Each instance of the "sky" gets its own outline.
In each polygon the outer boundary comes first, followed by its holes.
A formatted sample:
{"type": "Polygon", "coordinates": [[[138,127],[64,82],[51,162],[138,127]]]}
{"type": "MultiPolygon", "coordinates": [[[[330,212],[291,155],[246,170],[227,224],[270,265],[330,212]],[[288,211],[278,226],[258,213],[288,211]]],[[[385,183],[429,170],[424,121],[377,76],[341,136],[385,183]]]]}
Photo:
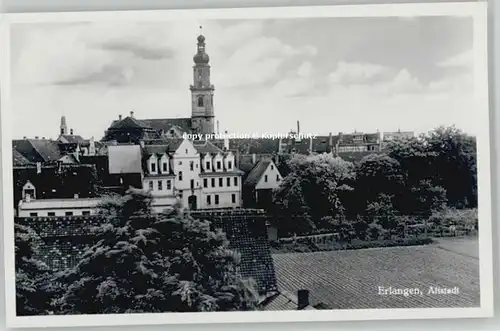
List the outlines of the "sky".
{"type": "Polygon", "coordinates": [[[74,129],[75,134],[100,139],[112,121],[133,111],[136,118],[190,117],[193,56],[196,52],[196,38],[202,25],[211,66],[212,82],[215,86],[214,108],[221,132],[242,133],[286,132],[295,128],[298,120],[302,133],[323,134],[343,132],[409,131],[424,132],[441,125],[453,125],[473,135],[480,130],[473,110],[473,42],[472,17],[381,17],[376,18],[308,18],[232,20],[183,20],[159,22],[35,23],[14,24],[11,34],[11,72],[14,138],[35,137],[57,138],[61,116],[66,116],[68,127],[74,129]]]}

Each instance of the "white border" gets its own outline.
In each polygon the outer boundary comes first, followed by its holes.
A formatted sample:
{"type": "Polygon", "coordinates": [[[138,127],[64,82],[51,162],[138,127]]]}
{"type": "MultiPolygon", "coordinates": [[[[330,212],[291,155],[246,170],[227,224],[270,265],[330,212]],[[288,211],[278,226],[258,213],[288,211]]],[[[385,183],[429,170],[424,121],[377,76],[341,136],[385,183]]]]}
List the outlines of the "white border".
{"type": "Polygon", "coordinates": [[[90,12],[5,14],[0,19],[0,71],[1,133],[4,241],[5,263],[5,283],[7,327],[61,327],[92,326],[220,323],[281,322],[368,320],[458,318],[493,317],[493,280],[492,253],[490,155],[487,50],[487,10],[485,2],[472,2],[470,3],[441,3],[331,6],[313,6],[225,9],[90,12]],[[17,317],[15,306],[14,238],[13,215],[11,123],[10,76],[10,23],[127,21],[153,21],[180,20],[193,18],[204,19],[244,19],[318,17],[384,17],[389,16],[401,17],[422,16],[469,16],[474,18],[474,71],[476,99],[476,108],[477,120],[482,123],[483,129],[477,138],[479,210],[480,291],[480,308],[442,308],[396,309],[331,310],[240,312],[198,313],[166,313],[99,315],[49,316],[17,317]]]}

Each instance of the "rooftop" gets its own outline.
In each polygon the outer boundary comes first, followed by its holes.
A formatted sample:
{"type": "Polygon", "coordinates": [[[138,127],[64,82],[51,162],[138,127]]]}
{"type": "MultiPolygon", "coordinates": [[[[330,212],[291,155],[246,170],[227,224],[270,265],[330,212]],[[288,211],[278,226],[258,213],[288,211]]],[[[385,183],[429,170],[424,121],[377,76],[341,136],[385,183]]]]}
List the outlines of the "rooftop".
{"type": "Polygon", "coordinates": [[[277,279],[278,287],[293,293],[300,289],[305,288],[310,290],[310,301],[312,306],[322,302],[334,309],[412,308],[479,307],[480,303],[479,290],[479,262],[477,250],[477,239],[464,238],[460,241],[443,239],[432,245],[322,252],[281,254],[273,255],[277,279]],[[415,296],[379,295],[379,286],[398,288],[419,288],[424,292],[423,296],[415,296]],[[429,286],[435,286],[451,288],[457,286],[460,291],[458,295],[427,295],[429,286]]]}

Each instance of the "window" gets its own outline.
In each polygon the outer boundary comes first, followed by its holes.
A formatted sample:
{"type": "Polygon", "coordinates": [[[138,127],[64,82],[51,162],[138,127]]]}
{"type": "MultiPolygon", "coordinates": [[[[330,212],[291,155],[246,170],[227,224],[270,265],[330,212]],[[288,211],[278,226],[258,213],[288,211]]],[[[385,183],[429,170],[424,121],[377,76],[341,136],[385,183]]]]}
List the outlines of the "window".
{"type": "Polygon", "coordinates": [[[90,215],[90,211],[82,211],[82,215],[86,216],[90,215]]]}
{"type": "Polygon", "coordinates": [[[194,169],[194,162],[192,161],[190,161],[190,170],[193,171],[194,169]]]}
{"type": "Polygon", "coordinates": [[[208,194],[206,198],[207,204],[208,205],[212,204],[211,203],[211,196],[209,195],[208,194]]]}
{"type": "Polygon", "coordinates": [[[210,170],[210,163],[208,160],[206,163],[206,170],[210,170]]]}
{"type": "Polygon", "coordinates": [[[152,162],[151,165],[151,172],[156,172],[156,163],[152,162]]]}
{"type": "Polygon", "coordinates": [[[149,181],[149,189],[152,190],[153,190],[154,186],[153,188],[153,181],[149,181]]]}
{"type": "Polygon", "coordinates": [[[69,211],[71,212],[65,212],[65,216],[73,216],[73,212],[69,211]]]}
{"type": "Polygon", "coordinates": [[[167,164],[165,161],[163,164],[163,168],[162,169],[164,170],[162,170],[164,173],[167,172],[167,164]]]}
{"type": "Polygon", "coordinates": [[[219,187],[223,187],[223,178],[219,178],[219,187]]]}
{"type": "Polygon", "coordinates": [[[163,185],[161,184],[163,184],[162,180],[159,180],[158,183],[158,189],[159,191],[163,190],[163,185]]]}
{"type": "Polygon", "coordinates": [[[182,161],[180,161],[179,160],[178,165],[182,165],[182,161]]]}
{"type": "Polygon", "coordinates": [[[274,165],[271,165],[271,170],[274,170],[274,165]]]}
{"type": "Polygon", "coordinates": [[[179,196],[182,200],[183,196],[183,192],[181,189],[179,192],[179,196]]]}
{"type": "Polygon", "coordinates": [[[278,175],[276,175],[276,181],[280,181],[280,176],[278,175]]]}
{"type": "Polygon", "coordinates": [[[209,179],[205,178],[203,180],[203,185],[205,188],[208,187],[208,180],[209,179]]]}
{"type": "Polygon", "coordinates": [[[217,161],[217,168],[218,170],[221,169],[221,161],[217,161]]]}
{"type": "Polygon", "coordinates": [[[38,215],[38,213],[36,212],[32,212],[31,214],[30,212],[30,217],[37,217],[38,215]]]}
{"type": "Polygon", "coordinates": [[[185,149],[185,154],[188,154],[188,149],[185,149]]]}
{"type": "Polygon", "coordinates": [[[194,189],[194,179],[191,179],[190,182],[190,188],[193,189],[194,189]]]}
{"type": "Polygon", "coordinates": [[[198,107],[203,107],[204,102],[203,97],[204,96],[199,96],[198,99],[198,107]]]}
{"type": "Polygon", "coordinates": [[[211,187],[215,187],[215,178],[211,178],[211,187]]]}
{"type": "Polygon", "coordinates": [[[232,162],[230,161],[228,161],[228,169],[232,169],[232,162]]]}
{"type": "Polygon", "coordinates": [[[232,203],[236,203],[236,194],[232,194],[232,203]]]}
{"type": "Polygon", "coordinates": [[[231,186],[231,182],[229,176],[226,180],[226,186],[229,187],[231,186]]]}
{"type": "Polygon", "coordinates": [[[268,182],[268,175],[265,175],[264,177],[264,181],[267,182],[268,182]]]}
{"type": "Polygon", "coordinates": [[[178,177],[179,181],[182,181],[182,175],[183,175],[181,170],[180,172],[179,170],[178,177]]]}
{"type": "Polygon", "coordinates": [[[219,195],[216,194],[215,197],[215,204],[218,205],[219,203],[219,195]]]}
{"type": "Polygon", "coordinates": [[[55,212],[49,212],[48,211],[47,216],[51,217],[49,216],[55,216],[55,212]]]}
{"type": "Polygon", "coordinates": [[[171,188],[171,180],[167,180],[166,183],[167,190],[170,190],[171,188]]]}
{"type": "Polygon", "coordinates": [[[172,128],[170,131],[171,136],[172,135],[174,135],[174,131],[172,128]]]}

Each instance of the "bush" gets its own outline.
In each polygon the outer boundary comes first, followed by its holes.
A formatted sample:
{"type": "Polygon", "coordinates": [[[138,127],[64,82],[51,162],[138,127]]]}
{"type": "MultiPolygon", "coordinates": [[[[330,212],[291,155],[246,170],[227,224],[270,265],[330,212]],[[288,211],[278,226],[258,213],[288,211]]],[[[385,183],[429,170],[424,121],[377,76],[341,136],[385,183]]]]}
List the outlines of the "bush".
{"type": "Polygon", "coordinates": [[[458,231],[462,231],[468,234],[473,233],[478,230],[478,213],[477,209],[466,209],[458,210],[460,209],[447,208],[447,209],[436,211],[429,217],[428,222],[433,225],[433,229],[439,234],[442,235],[446,232],[450,231],[454,227],[458,231]]]}

